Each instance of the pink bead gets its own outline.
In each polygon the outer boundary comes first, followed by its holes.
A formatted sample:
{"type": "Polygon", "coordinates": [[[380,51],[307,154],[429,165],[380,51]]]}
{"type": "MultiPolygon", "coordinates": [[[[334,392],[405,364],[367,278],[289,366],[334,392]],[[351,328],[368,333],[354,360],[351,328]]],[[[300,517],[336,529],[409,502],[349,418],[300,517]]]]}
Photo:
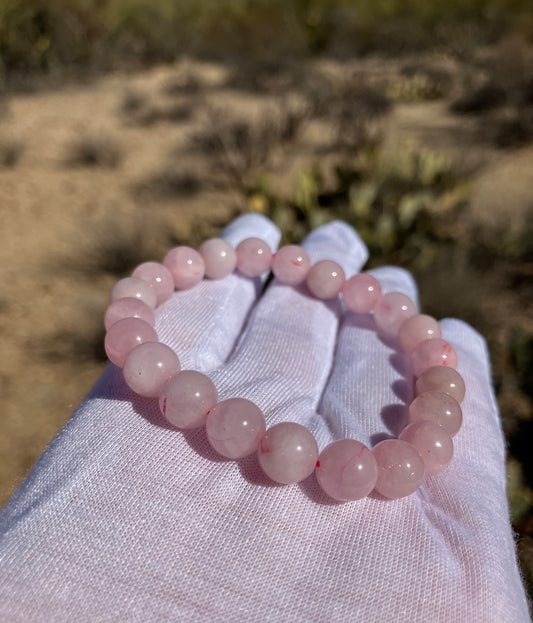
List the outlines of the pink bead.
{"type": "Polygon", "coordinates": [[[132,274],[132,277],[142,279],[151,285],[156,294],[156,305],[159,305],[169,299],[174,291],[174,284],[172,275],[168,269],[162,264],[157,262],[145,262],[136,267],[132,274]]]}
{"type": "Polygon", "coordinates": [[[418,395],[430,391],[446,393],[453,397],[460,404],[465,397],[465,385],[464,381],[460,375],[455,369],[439,365],[428,369],[416,380],[415,393],[418,395]]]}
{"type": "Polygon", "coordinates": [[[341,290],[345,280],[345,273],[341,266],[337,263],[331,260],[322,260],[312,266],[307,277],[307,285],[310,292],[317,298],[323,300],[331,299],[337,296],[341,290]]]}
{"type": "Polygon", "coordinates": [[[233,272],[237,263],[237,257],[236,252],[230,244],[221,238],[214,238],[204,241],[199,248],[199,252],[203,259],[205,264],[205,275],[210,279],[222,279],[233,272]]]}
{"type": "Polygon", "coordinates": [[[419,394],[409,406],[408,417],[409,423],[414,423],[420,421],[430,421],[442,427],[447,431],[449,435],[454,436],[459,430],[461,426],[463,418],[461,407],[457,401],[451,396],[444,393],[431,391],[419,394]]]}
{"type": "Polygon", "coordinates": [[[399,439],[407,442],[413,445],[419,453],[424,463],[425,475],[434,475],[440,472],[448,466],[453,456],[453,444],[451,436],[440,426],[432,422],[426,421],[420,421],[409,425],[401,432],[399,439]]]}
{"type": "Polygon", "coordinates": [[[105,314],[104,323],[106,330],[118,321],[127,318],[138,318],[143,320],[153,327],[155,326],[154,311],[139,299],[131,298],[122,298],[117,300],[110,304],[105,314]]]}
{"type": "Polygon", "coordinates": [[[164,385],[159,396],[159,403],[160,409],[165,418],[174,426],[184,429],[192,429],[205,425],[208,411],[213,408],[218,399],[216,388],[212,381],[205,375],[199,372],[191,370],[184,370],[171,377],[164,385]]]}
{"type": "Polygon", "coordinates": [[[257,452],[258,460],[264,472],[273,480],[282,484],[291,484],[301,481],[311,474],[315,468],[318,457],[318,449],[315,439],[309,430],[299,424],[292,422],[282,422],[268,429],[261,441],[257,452]]]}
{"type": "Polygon", "coordinates": [[[411,354],[411,360],[414,374],[418,377],[427,369],[434,366],[439,365],[456,368],[457,364],[457,356],[455,351],[449,343],[440,338],[436,338],[423,341],[417,345],[411,354]]]}
{"type": "Polygon", "coordinates": [[[369,274],[360,273],[353,276],[344,283],[342,290],[343,301],[347,309],[355,313],[363,314],[371,312],[375,307],[381,297],[381,287],[378,281],[369,274]]]}
{"type": "Polygon", "coordinates": [[[203,279],[205,272],[205,265],[202,256],[193,248],[186,246],[178,246],[168,251],[163,261],[163,265],[169,270],[172,275],[175,287],[179,290],[189,289],[195,286],[203,279]]]}
{"type": "Polygon", "coordinates": [[[157,342],[146,342],[136,347],[130,352],[125,361],[123,371],[124,378],[129,387],[138,394],[145,397],[158,397],[163,386],[169,378],[180,371],[180,363],[178,357],[172,349],[164,344],[157,342]]]}
{"type": "Polygon", "coordinates": [[[154,290],[146,281],[136,278],[130,277],[119,280],[114,286],[111,291],[110,298],[110,302],[113,302],[122,298],[136,298],[142,301],[146,304],[153,310],[156,306],[156,295],[154,290]]]}
{"type": "Polygon", "coordinates": [[[366,496],[373,490],[377,480],[377,463],[371,451],[361,443],[352,439],[343,439],[329,444],[320,454],[315,471],[318,483],[325,492],[334,499],[341,501],[357,500],[366,496]]]}
{"type": "Polygon", "coordinates": [[[108,357],[112,363],[122,368],[129,353],[137,346],[146,342],[155,342],[159,339],[153,327],[143,320],[136,318],[125,318],[114,323],[107,332],[105,339],[105,350],[108,357]]]}
{"type": "Polygon", "coordinates": [[[416,314],[404,321],[399,330],[398,335],[400,347],[406,353],[411,353],[419,343],[428,339],[441,338],[441,330],[437,321],[432,316],[421,314],[416,314]]]}
{"type": "Polygon", "coordinates": [[[287,245],[279,249],[275,255],[272,262],[272,270],[274,275],[282,284],[291,285],[296,285],[305,281],[311,266],[310,260],[308,254],[302,247],[295,245],[287,245]]]}
{"type": "Polygon", "coordinates": [[[419,453],[413,445],[402,440],[396,439],[388,439],[377,444],[372,451],[376,459],[378,467],[378,477],[375,488],[382,496],[393,499],[400,498],[411,494],[418,488],[424,476],[424,463],[419,453]]]}
{"type": "Polygon", "coordinates": [[[415,303],[405,294],[398,292],[392,292],[382,296],[380,300],[376,305],[374,311],[374,319],[377,327],[380,332],[391,335],[397,335],[400,328],[404,321],[416,313],[415,303]]]}
{"type": "Polygon", "coordinates": [[[242,274],[248,277],[256,277],[262,275],[270,268],[272,259],[272,253],[266,242],[258,238],[252,237],[244,240],[238,245],[236,250],[237,258],[237,268],[242,274]]]}
{"type": "Polygon", "coordinates": [[[233,459],[237,459],[245,457],[253,453],[257,448],[266,430],[265,419],[260,409],[251,401],[241,398],[233,398],[221,402],[212,407],[207,416],[206,427],[206,433],[210,444],[220,455],[233,459]]]}

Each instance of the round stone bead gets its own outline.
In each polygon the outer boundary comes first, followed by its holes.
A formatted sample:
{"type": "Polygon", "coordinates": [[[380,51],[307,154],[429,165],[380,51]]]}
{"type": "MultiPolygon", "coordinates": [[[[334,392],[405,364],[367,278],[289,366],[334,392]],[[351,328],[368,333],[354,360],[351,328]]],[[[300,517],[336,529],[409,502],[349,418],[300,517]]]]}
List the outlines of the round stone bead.
{"type": "Polygon", "coordinates": [[[439,365],[427,369],[416,381],[415,391],[416,395],[431,391],[445,393],[453,397],[459,404],[463,401],[465,394],[465,383],[461,376],[455,369],[439,365]]]}
{"type": "Polygon", "coordinates": [[[371,275],[364,273],[359,273],[348,279],[344,284],[342,290],[342,296],[344,304],[350,311],[360,314],[370,313],[375,307],[381,297],[381,287],[378,281],[371,275]]]}
{"type": "Polygon", "coordinates": [[[383,295],[376,305],[374,311],[374,319],[378,330],[384,334],[393,335],[397,335],[401,325],[409,318],[415,314],[416,310],[414,302],[405,294],[398,292],[392,292],[383,295]]]}
{"type": "Polygon", "coordinates": [[[179,290],[189,289],[195,286],[203,279],[205,272],[205,265],[202,256],[193,248],[186,246],[178,246],[168,251],[163,260],[163,265],[169,270],[172,275],[175,287],[179,290]]]}
{"type": "Polygon", "coordinates": [[[409,443],[413,445],[419,453],[424,464],[425,475],[434,475],[440,472],[448,466],[453,456],[453,444],[451,436],[440,426],[432,422],[426,421],[420,421],[409,425],[401,432],[399,439],[409,443]]]}
{"type": "Polygon", "coordinates": [[[136,267],[132,274],[132,277],[142,279],[151,285],[156,294],[156,305],[159,305],[169,299],[174,291],[174,284],[172,275],[168,269],[162,264],[157,262],[145,262],[136,267]]]}
{"type": "Polygon", "coordinates": [[[456,368],[457,364],[457,355],[453,347],[447,342],[439,337],[433,339],[429,339],[419,343],[411,353],[411,360],[414,374],[418,377],[429,368],[437,365],[446,366],[452,368],[456,368]]]}
{"type": "Polygon", "coordinates": [[[352,439],[342,439],[329,444],[320,454],[315,471],[318,483],[329,496],[340,501],[358,500],[366,496],[373,490],[377,480],[377,464],[373,454],[364,444],[352,439]]]}
{"type": "Polygon", "coordinates": [[[205,275],[210,279],[222,279],[233,272],[237,263],[237,257],[236,252],[230,244],[221,238],[214,238],[206,240],[202,243],[198,250],[204,261],[205,265],[205,275]]]}
{"type": "Polygon", "coordinates": [[[130,352],[125,361],[123,371],[124,378],[129,387],[136,393],[144,397],[158,397],[163,386],[169,378],[180,371],[180,362],[174,351],[166,345],[158,342],[146,342],[136,347],[130,352]]]}
{"type": "Polygon", "coordinates": [[[265,419],[260,409],[251,401],[241,398],[233,398],[218,403],[207,413],[206,430],[207,437],[212,447],[221,455],[231,459],[237,459],[245,457],[251,454],[257,449],[266,429],[265,419]]]}
{"type": "Polygon", "coordinates": [[[378,466],[378,476],[375,488],[379,493],[385,497],[393,499],[400,498],[411,494],[418,488],[424,476],[424,463],[419,453],[414,446],[404,440],[396,439],[388,439],[377,444],[372,450],[378,466]]]}
{"type": "Polygon", "coordinates": [[[143,320],[148,323],[151,327],[155,327],[154,311],[139,299],[129,297],[118,299],[110,304],[105,314],[104,324],[107,331],[115,323],[125,318],[138,318],[143,320]]]}
{"type": "Polygon", "coordinates": [[[449,435],[454,436],[459,430],[461,426],[463,418],[461,407],[457,401],[451,396],[447,394],[439,392],[429,391],[418,395],[409,406],[408,415],[408,423],[414,423],[420,421],[430,421],[442,427],[447,431],[449,435]]]}
{"type": "Polygon", "coordinates": [[[296,285],[302,283],[307,277],[311,266],[310,259],[306,251],[302,247],[295,245],[288,245],[280,248],[274,256],[272,263],[272,271],[275,276],[282,284],[291,285],[296,285]]]}
{"type": "Polygon", "coordinates": [[[264,472],[273,480],[282,484],[290,484],[298,482],[309,476],[315,468],[318,457],[318,449],[315,439],[309,430],[300,424],[292,422],[282,422],[271,427],[262,438],[257,451],[258,460],[264,472]]]}
{"type": "Polygon", "coordinates": [[[307,278],[307,285],[312,295],[319,299],[324,300],[331,299],[337,296],[341,290],[345,281],[345,273],[341,266],[337,263],[331,260],[323,260],[314,264],[310,269],[307,278]]]}
{"type": "Polygon", "coordinates": [[[192,429],[205,425],[207,414],[215,405],[218,399],[217,391],[211,379],[202,373],[192,370],[184,370],[171,377],[164,385],[159,396],[159,406],[163,415],[172,425],[182,429],[192,429]]]}
{"type": "Polygon", "coordinates": [[[156,306],[156,294],[153,288],[145,281],[141,279],[132,277],[128,277],[120,280],[113,287],[110,294],[110,301],[111,303],[122,298],[135,298],[141,300],[153,310],[156,306]]]}
{"type": "Polygon", "coordinates": [[[267,243],[259,238],[252,237],[244,240],[238,245],[236,250],[237,260],[237,268],[242,274],[248,277],[257,277],[269,270],[272,260],[272,253],[267,243]]]}
{"type": "Polygon", "coordinates": [[[420,342],[430,339],[441,337],[441,330],[437,321],[431,316],[423,314],[415,314],[403,322],[399,329],[398,336],[401,349],[406,353],[411,353],[420,342]]]}
{"type": "Polygon", "coordinates": [[[136,318],[125,318],[114,323],[107,332],[104,344],[106,353],[111,362],[122,368],[129,353],[137,346],[146,342],[157,342],[158,338],[156,333],[153,327],[143,320],[136,318]]]}

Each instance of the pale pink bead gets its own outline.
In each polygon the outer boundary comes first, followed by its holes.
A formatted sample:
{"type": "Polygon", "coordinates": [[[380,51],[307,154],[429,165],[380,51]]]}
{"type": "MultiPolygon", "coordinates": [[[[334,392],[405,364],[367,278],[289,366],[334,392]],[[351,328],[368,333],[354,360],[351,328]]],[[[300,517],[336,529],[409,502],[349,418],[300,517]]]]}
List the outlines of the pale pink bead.
{"type": "Polygon", "coordinates": [[[175,287],[180,290],[188,289],[193,287],[199,283],[203,278],[205,273],[205,265],[202,256],[193,248],[186,246],[178,246],[168,251],[163,260],[163,265],[169,270],[172,275],[175,287]]]}
{"type": "Polygon", "coordinates": [[[233,398],[221,402],[212,407],[207,416],[206,427],[206,432],[210,445],[220,454],[228,458],[235,459],[246,457],[256,450],[266,430],[265,419],[260,409],[251,401],[241,398],[233,398]]]}
{"type": "Polygon", "coordinates": [[[128,277],[120,280],[113,287],[110,294],[110,302],[113,302],[122,298],[136,298],[142,301],[146,304],[153,310],[156,306],[156,294],[153,288],[145,281],[141,279],[132,277],[128,277]]]}
{"type": "Polygon", "coordinates": [[[272,253],[267,243],[259,238],[252,237],[244,240],[238,245],[236,250],[237,258],[237,268],[242,274],[248,277],[256,277],[261,275],[266,272],[270,268],[272,260],[272,253]]]}
{"type": "Polygon", "coordinates": [[[222,279],[233,272],[237,263],[237,257],[236,252],[230,244],[221,238],[214,238],[206,240],[202,243],[198,250],[204,261],[205,265],[205,275],[210,279],[222,279]]]}
{"type": "Polygon", "coordinates": [[[343,439],[329,444],[320,454],[315,471],[318,483],[325,492],[334,499],[341,501],[357,500],[366,496],[373,490],[377,480],[377,463],[371,451],[361,443],[352,439],[343,439]]]}
{"type": "Polygon", "coordinates": [[[381,297],[381,287],[378,281],[371,275],[364,273],[360,273],[353,276],[344,283],[342,290],[342,296],[345,306],[351,311],[356,313],[363,314],[371,312],[379,301],[381,297]]]}
{"type": "Polygon", "coordinates": [[[272,271],[276,278],[282,283],[288,285],[296,285],[305,281],[311,266],[310,259],[307,253],[302,247],[295,245],[287,245],[279,249],[272,260],[272,271]]]}
{"type": "Polygon", "coordinates": [[[129,297],[118,299],[109,305],[105,313],[104,324],[107,330],[118,321],[127,318],[138,318],[143,320],[153,327],[155,326],[154,311],[139,299],[129,297]]]}
{"type": "Polygon", "coordinates": [[[345,273],[341,266],[337,263],[331,260],[322,260],[312,266],[307,277],[307,286],[311,293],[317,298],[323,300],[331,299],[337,296],[341,290],[345,280],[345,273]]]}
{"type": "Polygon", "coordinates": [[[172,275],[168,269],[163,264],[156,262],[145,262],[136,267],[132,274],[132,277],[141,279],[149,283],[156,293],[156,304],[159,305],[169,299],[174,291],[174,283],[172,275]]]}
{"type": "Polygon", "coordinates": [[[414,423],[422,420],[426,421],[430,421],[442,427],[447,431],[449,435],[454,436],[459,430],[461,426],[463,418],[461,407],[457,401],[451,396],[440,392],[430,391],[419,394],[409,406],[408,417],[409,423],[414,423]]]}
{"type": "Polygon", "coordinates": [[[399,330],[398,335],[400,347],[406,353],[411,353],[419,343],[428,339],[441,338],[441,330],[437,321],[431,316],[423,314],[416,314],[404,321],[399,330]]]}
{"type": "Polygon", "coordinates": [[[217,392],[214,384],[205,374],[192,370],[184,370],[173,376],[164,384],[159,396],[159,403],[160,409],[165,418],[174,426],[184,429],[192,429],[205,425],[208,411],[213,408],[218,399],[217,392]]]}
{"type": "Polygon", "coordinates": [[[426,370],[431,367],[438,365],[446,366],[452,368],[456,368],[457,364],[457,356],[455,351],[449,343],[440,338],[436,338],[423,341],[417,345],[411,354],[411,360],[414,374],[418,377],[426,370]]]}
{"type": "Polygon", "coordinates": [[[416,395],[431,391],[446,393],[453,397],[460,404],[465,397],[465,384],[463,378],[455,369],[439,365],[428,369],[417,379],[415,389],[416,395]]]}
{"type": "Polygon", "coordinates": [[[425,475],[434,475],[440,472],[448,466],[453,456],[453,443],[451,437],[444,428],[432,422],[426,421],[420,421],[409,425],[401,432],[399,439],[407,442],[413,445],[419,453],[422,458],[424,465],[425,475]]]}
{"type": "Polygon", "coordinates": [[[382,296],[376,305],[374,311],[374,319],[377,327],[380,332],[391,335],[397,335],[400,327],[405,321],[416,313],[415,303],[406,295],[399,292],[392,292],[382,296]]]}
{"type": "Polygon", "coordinates": [[[145,397],[158,397],[163,386],[169,378],[180,371],[180,362],[174,351],[166,345],[158,342],[146,342],[136,347],[130,352],[125,361],[123,371],[124,378],[129,387],[138,394],[145,397]]]}
{"type": "Polygon", "coordinates": [[[137,346],[146,342],[155,342],[159,339],[153,327],[143,320],[136,318],[125,318],[114,323],[107,332],[104,345],[106,353],[111,362],[122,368],[129,353],[137,346]]]}
{"type": "Polygon", "coordinates": [[[315,468],[318,457],[318,447],[314,438],[310,431],[301,425],[293,422],[282,422],[268,429],[261,441],[257,452],[258,460],[264,472],[273,480],[282,484],[291,484],[301,481],[311,474],[315,468]]]}
{"type": "Polygon", "coordinates": [[[388,439],[377,444],[372,451],[376,459],[378,468],[378,476],[375,488],[379,493],[385,497],[393,499],[400,498],[411,494],[418,488],[424,476],[424,463],[419,453],[414,446],[405,441],[397,439],[388,439]]]}

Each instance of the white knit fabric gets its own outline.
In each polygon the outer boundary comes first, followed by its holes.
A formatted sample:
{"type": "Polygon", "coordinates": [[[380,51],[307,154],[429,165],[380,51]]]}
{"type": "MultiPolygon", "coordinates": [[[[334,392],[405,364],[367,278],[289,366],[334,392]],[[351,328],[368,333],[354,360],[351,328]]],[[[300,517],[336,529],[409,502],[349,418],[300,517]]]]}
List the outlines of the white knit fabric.
{"type": "MultiPolygon", "coordinates": [[[[464,425],[456,437],[453,462],[441,475],[426,478],[415,495],[389,502],[375,495],[354,503],[337,504],[321,493],[313,475],[299,485],[276,486],[261,474],[255,456],[236,462],[221,459],[209,446],[203,429],[183,433],[169,427],[159,414],[157,401],[139,398],[127,388],[118,369],[110,365],[72,418],[48,448],[0,516],[0,620],[4,623],[161,622],[288,622],[523,623],[529,621],[528,607],[517,564],[505,492],[505,445],[491,383],[488,356],[484,338],[460,320],[442,320],[443,336],[456,348],[467,391],[463,405],[464,425]]],[[[265,413],[267,425],[284,420],[300,421],[314,433],[321,449],[332,440],[350,435],[369,445],[397,430],[413,391],[407,359],[377,337],[371,318],[344,312],[339,301],[327,304],[310,298],[303,290],[272,283],[262,293],[262,282],[232,275],[221,281],[204,281],[193,290],[177,293],[158,310],[156,328],[161,340],[176,349],[184,367],[204,371],[215,381],[221,399],[240,396],[254,400],[265,413]]],[[[328,257],[341,262],[348,276],[361,269],[368,253],[353,229],[337,221],[314,231],[304,243],[313,261],[328,257]]],[[[234,245],[248,236],[261,236],[275,249],[280,238],[277,229],[262,216],[246,215],[229,226],[223,236],[234,245]]],[[[409,274],[396,267],[373,271],[387,291],[400,290],[417,300],[416,287],[409,274]]]]}

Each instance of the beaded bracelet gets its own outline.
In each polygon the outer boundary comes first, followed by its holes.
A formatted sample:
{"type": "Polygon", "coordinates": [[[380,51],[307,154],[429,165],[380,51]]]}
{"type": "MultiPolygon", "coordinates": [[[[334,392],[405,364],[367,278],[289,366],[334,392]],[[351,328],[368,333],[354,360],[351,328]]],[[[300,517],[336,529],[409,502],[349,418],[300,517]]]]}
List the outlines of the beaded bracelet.
{"type": "Polygon", "coordinates": [[[262,239],[246,238],[234,249],[225,240],[214,238],[203,242],[198,251],[182,245],[170,250],[161,263],[147,262],[135,268],[131,277],[120,280],[111,290],[111,303],[105,315],[106,336],[105,347],[109,359],[123,370],[124,379],[130,388],[139,395],[158,399],[161,412],[169,423],[182,430],[205,426],[209,443],[219,454],[231,459],[239,459],[256,452],[260,466],[271,479],[282,484],[298,483],[315,471],[319,485],[331,497],[340,501],[359,500],[375,490],[386,498],[400,498],[415,492],[425,475],[433,475],[443,470],[452,459],[454,436],[462,424],[461,402],[465,393],[464,381],[456,371],[457,357],[453,347],[441,338],[440,326],[433,317],[416,313],[413,301],[401,292],[382,294],[379,282],[369,274],[359,273],[346,280],[342,267],[334,261],[323,260],[311,265],[308,253],[301,247],[292,244],[281,248],[274,254],[262,239]],[[296,422],[283,422],[266,429],[265,419],[259,407],[245,398],[233,398],[218,402],[217,390],[208,376],[193,370],[181,370],[178,357],[171,348],[159,342],[154,327],[154,308],[171,297],[174,289],[191,289],[205,277],[220,280],[236,269],[246,277],[258,277],[270,269],[281,284],[296,285],[305,282],[311,294],[322,301],[341,295],[346,309],[359,314],[372,313],[379,332],[397,337],[401,350],[410,356],[416,382],[414,399],[408,409],[408,424],[397,438],[381,441],[371,450],[355,439],[342,439],[329,444],[320,454],[314,437],[308,429],[296,422]]]}

